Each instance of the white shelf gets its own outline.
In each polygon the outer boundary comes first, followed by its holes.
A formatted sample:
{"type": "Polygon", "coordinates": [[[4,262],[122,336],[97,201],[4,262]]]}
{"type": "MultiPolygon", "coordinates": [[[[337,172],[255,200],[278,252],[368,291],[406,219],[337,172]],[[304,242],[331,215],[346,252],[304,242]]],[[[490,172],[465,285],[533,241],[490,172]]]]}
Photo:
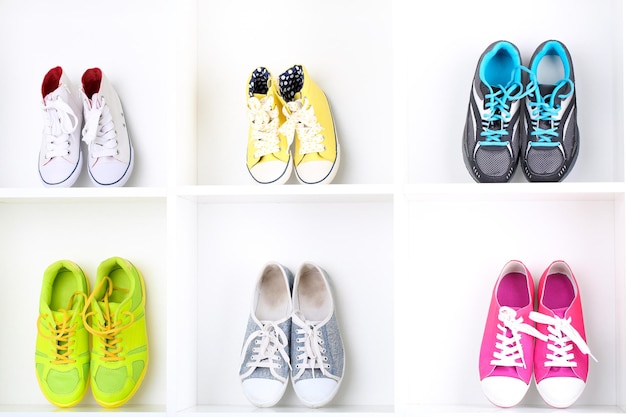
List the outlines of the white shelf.
{"type": "Polygon", "coordinates": [[[256,185],[248,186],[226,186],[222,185],[212,186],[185,186],[177,189],[177,195],[200,203],[241,202],[300,202],[321,203],[344,202],[391,202],[394,194],[394,188],[390,185],[357,185],[335,184],[317,186],[291,185],[260,187],[256,185]]]}
{"type": "Polygon", "coordinates": [[[82,201],[112,200],[127,201],[162,200],[164,201],[168,194],[166,188],[154,187],[134,187],[112,188],[80,187],[70,188],[23,188],[0,188],[0,201],[5,203],[16,202],[46,202],[51,203],[55,202],[82,201]]]}
{"type": "Polygon", "coordinates": [[[326,416],[344,416],[348,414],[353,414],[366,415],[370,417],[389,417],[394,415],[393,407],[387,406],[328,406],[316,409],[304,409],[300,407],[277,406],[270,409],[259,409],[251,406],[228,406],[224,407],[208,406],[203,406],[193,407],[183,411],[179,414],[185,415],[210,416],[223,416],[244,415],[252,413],[277,413],[285,417],[293,417],[300,416],[307,413],[314,414],[322,414],[326,416]]]}
{"type": "Polygon", "coordinates": [[[555,201],[562,200],[618,200],[623,197],[626,188],[624,183],[604,183],[600,182],[596,183],[591,182],[581,183],[566,182],[562,183],[518,183],[480,184],[476,183],[466,184],[449,183],[437,184],[412,184],[404,186],[404,195],[408,201],[443,200],[523,200],[555,201]]]}
{"type": "Polygon", "coordinates": [[[620,0],[529,0],[522,5],[492,0],[414,2],[410,0],[321,0],[314,3],[241,0],[110,0],[104,8],[76,0],[37,2],[8,1],[0,3],[0,79],[5,80],[0,103],[5,152],[0,153],[0,246],[4,253],[0,316],[8,318],[0,350],[0,415],[96,415],[102,412],[89,393],[77,407],[63,411],[49,405],[37,386],[33,362],[38,298],[44,267],[61,258],[74,259],[92,278],[99,262],[113,255],[128,257],[142,270],[147,286],[151,365],[143,385],[128,404],[114,411],[122,416],[251,416],[256,413],[391,416],[481,416],[495,413],[528,416],[552,413],[532,386],[521,406],[504,410],[490,405],[479,388],[477,354],[492,286],[503,264],[510,259],[522,259],[537,279],[551,260],[564,259],[572,266],[581,286],[589,345],[600,362],[592,363],[587,388],[576,405],[559,413],[589,416],[626,413],[626,180],[624,134],[624,9],[620,0]],[[552,36],[563,40],[572,53],[577,79],[581,149],[575,168],[562,184],[528,184],[519,171],[509,184],[475,184],[462,162],[461,137],[472,76],[480,53],[495,39],[514,41],[526,61],[538,43],[552,36]],[[236,372],[254,282],[263,265],[273,259],[295,271],[303,261],[314,261],[327,270],[334,285],[338,317],[346,346],[347,368],[341,391],[329,406],[314,411],[301,406],[291,387],[277,407],[259,410],[245,401],[236,372]],[[40,136],[39,91],[44,73],[61,64],[76,83],[86,68],[101,66],[120,94],[138,159],[127,188],[93,188],[84,173],[74,189],[47,189],[40,186],[35,168],[40,136]],[[305,67],[330,98],[342,148],[341,168],[333,185],[304,187],[292,179],[284,186],[252,185],[244,160],[246,140],[245,84],[251,69],[266,66],[276,75],[297,62],[305,67]]]}
{"type": "Polygon", "coordinates": [[[460,407],[456,406],[424,407],[410,407],[403,413],[406,415],[425,416],[434,415],[441,417],[452,417],[456,416],[469,417],[478,417],[507,414],[514,415],[517,417],[527,417],[541,415],[550,415],[559,414],[574,415],[582,417],[609,416],[619,414],[624,414],[624,410],[615,406],[581,406],[575,405],[565,410],[557,410],[541,406],[519,406],[512,409],[508,409],[504,410],[490,406],[464,406],[460,407]]]}

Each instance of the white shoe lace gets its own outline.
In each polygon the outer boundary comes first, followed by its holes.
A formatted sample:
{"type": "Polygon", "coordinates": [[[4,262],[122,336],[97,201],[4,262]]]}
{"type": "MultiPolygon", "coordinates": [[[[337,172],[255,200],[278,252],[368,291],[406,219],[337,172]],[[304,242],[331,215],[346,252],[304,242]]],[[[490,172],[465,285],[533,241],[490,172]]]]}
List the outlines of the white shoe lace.
{"type": "Polygon", "coordinates": [[[90,154],[92,158],[115,156],[119,154],[115,128],[109,108],[106,103],[105,98],[96,94],[85,104],[86,111],[85,118],[85,125],[82,131],[83,141],[89,145],[90,154]]]}
{"type": "Polygon", "coordinates": [[[245,361],[245,356],[251,343],[255,344],[252,350],[253,354],[250,359],[246,364],[248,371],[241,375],[242,380],[253,373],[256,368],[268,368],[274,377],[282,382],[288,380],[277,373],[275,369],[283,367],[279,362],[279,354],[288,365],[290,361],[286,351],[288,340],[286,335],[276,322],[261,322],[262,327],[259,330],[252,332],[246,340],[242,352],[241,362],[245,361]]]}
{"type": "Polygon", "coordinates": [[[253,145],[255,149],[254,157],[257,158],[280,151],[278,132],[278,111],[275,105],[273,96],[269,95],[260,100],[255,97],[248,98],[248,117],[252,130],[253,145]]]}
{"type": "Polygon", "coordinates": [[[297,345],[297,352],[301,352],[296,356],[297,362],[296,367],[299,371],[294,378],[297,379],[308,369],[312,370],[312,375],[315,379],[315,369],[320,369],[323,375],[339,382],[340,378],[331,374],[328,370],[330,366],[324,345],[324,341],[322,338],[322,334],[318,324],[306,320],[302,320],[305,325],[301,328],[295,329],[298,336],[296,340],[297,345]]]}
{"type": "Polygon", "coordinates": [[[578,365],[574,360],[574,355],[572,352],[573,344],[577,346],[581,352],[590,356],[597,362],[597,359],[591,354],[590,349],[578,332],[571,324],[571,317],[563,319],[556,316],[552,317],[538,312],[531,312],[529,318],[535,322],[548,325],[548,330],[550,334],[546,337],[549,342],[547,347],[552,353],[547,353],[544,366],[565,367],[574,367],[578,365]]]}
{"type": "Polygon", "coordinates": [[[56,157],[69,155],[70,151],[70,135],[76,128],[78,124],[78,119],[71,107],[59,97],[46,100],[42,108],[44,112],[44,131],[46,146],[45,158],[50,159],[56,157]]]}
{"type": "Polygon", "coordinates": [[[526,367],[521,339],[523,333],[530,335],[545,341],[547,337],[541,333],[534,327],[524,322],[522,317],[516,318],[516,311],[509,307],[504,306],[499,309],[498,319],[503,323],[497,325],[501,332],[495,336],[498,340],[494,354],[495,359],[491,360],[490,364],[496,366],[509,366],[526,367]],[[512,336],[506,336],[510,329],[512,336]]]}
{"type": "Polygon", "coordinates": [[[280,131],[288,138],[293,138],[296,131],[300,142],[299,154],[305,154],[319,152],[323,152],[326,146],[323,145],[324,137],[321,133],[323,129],[317,120],[313,107],[309,103],[307,98],[288,102],[286,108],[282,108],[286,118],[286,122],[281,126],[280,131]]]}

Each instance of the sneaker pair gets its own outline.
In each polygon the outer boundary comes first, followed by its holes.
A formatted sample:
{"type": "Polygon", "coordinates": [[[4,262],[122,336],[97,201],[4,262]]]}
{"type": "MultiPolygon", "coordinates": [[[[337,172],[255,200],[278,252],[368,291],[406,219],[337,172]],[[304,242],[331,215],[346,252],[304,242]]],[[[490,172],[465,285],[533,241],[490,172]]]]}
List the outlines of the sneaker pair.
{"type": "Polygon", "coordinates": [[[285,184],[294,169],[299,182],[303,184],[325,184],[333,181],[339,166],[340,156],[335,127],[329,104],[324,92],[311,79],[305,67],[301,65],[294,65],[279,76],[276,82],[266,67],[259,67],[252,72],[248,80],[247,91],[247,101],[249,125],[247,152],[247,169],[254,180],[261,184],[285,184]],[[293,157],[290,148],[295,137],[295,157],[293,157]]]}
{"type": "Polygon", "coordinates": [[[39,175],[44,186],[57,187],[71,187],[79,177],[82,167],[81,138],[87,144],[88,156],[87,166],[91,182],[97,186],[123,186],[131,175],[134,164],[133,149],[127,129],[124,114],[119,97],[107,78],[99,68],[88,69],[81,78],[82,88],[77,91],[61,67],[57,66],[48,71],[43,80],[42,87],[44,122],[41,147],[39,154],[39,175]]]}
{"type": "Polygon", "coordinates": [[[466,167],[476,182],[507,182],[513,177],[519,158],[526,179],[533,182],[556,182],[565,178],[576,161],[579,145],[574,71],[571,57],[565,45],[557,40],[548,40],[537,47],[531,58],[529,68],[522,66],[518,48],[508,41],[495,41],[485,50],[479,60],[473,80],[463,138],[463,151],[466,167]]]}
{"type": "Polygon", "coordinates": [[[97,269],[96,285],[90,296],[88,282],[81,268],[71,261],[61,260],[52,264],[45,270],[41,289],[35,359],[37,379],[44,395],[53,404],[60,407],[70,407],[79,403],[86,393],[90,381],[94,397],[99,404],[105,407],[117,407],[127,402],[139,388],[146,372],[148,360],[147,336],[145,318],[145,285],[141,273],[127,260],[114,256],[102,262],[97,269]],[[89,344],[89,332],[93,335],[91,350],[89,344]]]}
{"type": "Polygon", "coordinates": [[[480,350],[479,365],[481,385],[484,393],[493,404],[502,407],[510,407],[519,403],[528,390],[533,372],[539,394],[548,405],[558,408],[570,407],[579,397],[585,388],[588,374],[588,357],[595,359],[587,346],[580,293],[575,277],[567,263],[563,261],[555,261],[545,270],[538,284],[537,311],[534,311],[534,281],[529,271],[521,261],[513,260],[504,265],[494,288],[480,350]]]}
{"type": "Polygon", "coordinates": [[[251,311],[242,348],[239,374],[242,382],[244,394],[251,403],[259,407],[273,406],[281,399],[286,389],[290,374],[294,391],[304,405],[315,408],[323,406],[333,399],[339,388],[343,377],[345,362],[343,344],[335,313],[334,302],[326,272],[318,266],[304,262],[294,280],[291,272],[281,264],[270,262],[264,268],[256,284],[251,311]]]}

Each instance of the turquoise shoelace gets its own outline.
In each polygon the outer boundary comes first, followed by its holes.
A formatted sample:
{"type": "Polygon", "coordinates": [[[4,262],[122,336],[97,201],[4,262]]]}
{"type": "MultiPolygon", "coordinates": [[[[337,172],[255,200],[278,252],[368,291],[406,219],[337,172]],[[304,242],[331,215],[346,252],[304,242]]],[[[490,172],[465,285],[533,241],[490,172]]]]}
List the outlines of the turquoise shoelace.
{"type": "Polygon", "coordinates": [[[530,82],[525,88],[522,83],[513,81],[515,72],[519,70],[531,73],[526,67],[520,66],[512,71],[511,78],[506,86],[501,85],[497,85],[495,89],[492,86],[485,83],[489,89],[489,93],[485,97],[486,101],[485,106],[488,110],[483,116],[482,124],[483,130],[480,135],[485,139],[479,142],[481,146],[507,146],[509,141],[502,138],[508,134],[507,129],[511,115],[510,110],[511,102],[522,99],[524,97],[533,93],[537,87],[535,82],[530,82]],[[499,128],[494,129],[493,126],[497,123],[499,128]]]}
{"type": "Polygon", "coordinates": [[[529,144],[530,146],[537,147],[554,147],[559,146],[560,142],[551,140],[559,136],[557,131],[560,121],[556,119],[561,108],[561,104],[555,104],[556,97],[563,100],[572,95],[574,91],[574,83],[569,79],[562,79],[556,85],[552,92],[544,96],[541,95],[537,89],[536,100],[529,103],[532,110],[531,117],[537,120],[533,122],[533,130],[530,134],[537,139],[529,144]],[[549,121],[550,128],[546,128],[541,126],[541,121],[549,121]],[[567,93],[558,94],[565,86],[569,86],[567,93]]]}

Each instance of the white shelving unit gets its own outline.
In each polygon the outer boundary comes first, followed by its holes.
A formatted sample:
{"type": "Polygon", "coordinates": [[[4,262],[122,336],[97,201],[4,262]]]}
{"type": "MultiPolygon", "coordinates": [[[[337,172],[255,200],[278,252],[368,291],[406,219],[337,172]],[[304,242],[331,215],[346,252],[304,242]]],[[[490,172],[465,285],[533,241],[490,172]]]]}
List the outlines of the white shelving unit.
{"type": "Polygon", "coordinates": [[[80,405],[65,411],[49,405],[37,386],[33,361],[38,301],[43,270],[52,262],[67,257],[82,266],[92,281],[99,262],[113,255],[129,258],[144,272],[147,289],[151,363],[143,385],[128,404],[114,411],[122,416],[250,416],[258,411],[295,415],[312,411],[300,405],[290,387],[278,406],[259,411],[244,399],[236,371],[254,283],[264,263],[274,259],[296,271],[304,260],[316,262],[331,274],[348,359],[343,387],[331,405],[317,411],[328,414],[385,416],[476,416],[494,412],[530,415],[550,413],[533,386],[521,405],[506,411],[490,405],[480,390],[477,368],[478,351],[493,284],[506,260],[522,259],[537,279],[552,260],[565,259],[574,270],[581,288],[589,345],[600,362],[591,364],[587,388],[578,402],[562,413],[593,416],[626,413],[626,205],[624,133],[624,10],[620,0],[529,0],[523,4],[493,0],[414,2],[410,0],[327,0],[294,2],[238,0],[114,0],[101,4],[71,0],[18,2],[0,1],[0,80],[0,121],[5,152],[0,153],[0,245],[4,255],[0,314],[7,324],[0,338],[0,415],[94,415],[103,411],[88,393],[80,405]],[[498,38],[515,42],[526,61],[539,43],[548,38],[559,38],[570,48],[576,73],[582,147],[575,169],[562,184],[529,184],[518,171],[511,184],[475,184],[464,168],[460,143],[472,75],[483,48],[498,38]],[[282,187],[252,185],[245,168],[245,82],[255,66],[266,66],[276,75],[296,63],[305,65],[313,79],[325,90],[333,108],[343,153],[341,167],[334,184],[310,188],[291,181],[282,187]],[[107,74],[122,99],[137,157],[134,175],[124,189],[92,188],[85,174],[72,189],[44,189],[37,180],[36,163],[40,135],[39,92],[44,73],[60,64],[77,84],[84,70],[98,65],[107,74]]]}

